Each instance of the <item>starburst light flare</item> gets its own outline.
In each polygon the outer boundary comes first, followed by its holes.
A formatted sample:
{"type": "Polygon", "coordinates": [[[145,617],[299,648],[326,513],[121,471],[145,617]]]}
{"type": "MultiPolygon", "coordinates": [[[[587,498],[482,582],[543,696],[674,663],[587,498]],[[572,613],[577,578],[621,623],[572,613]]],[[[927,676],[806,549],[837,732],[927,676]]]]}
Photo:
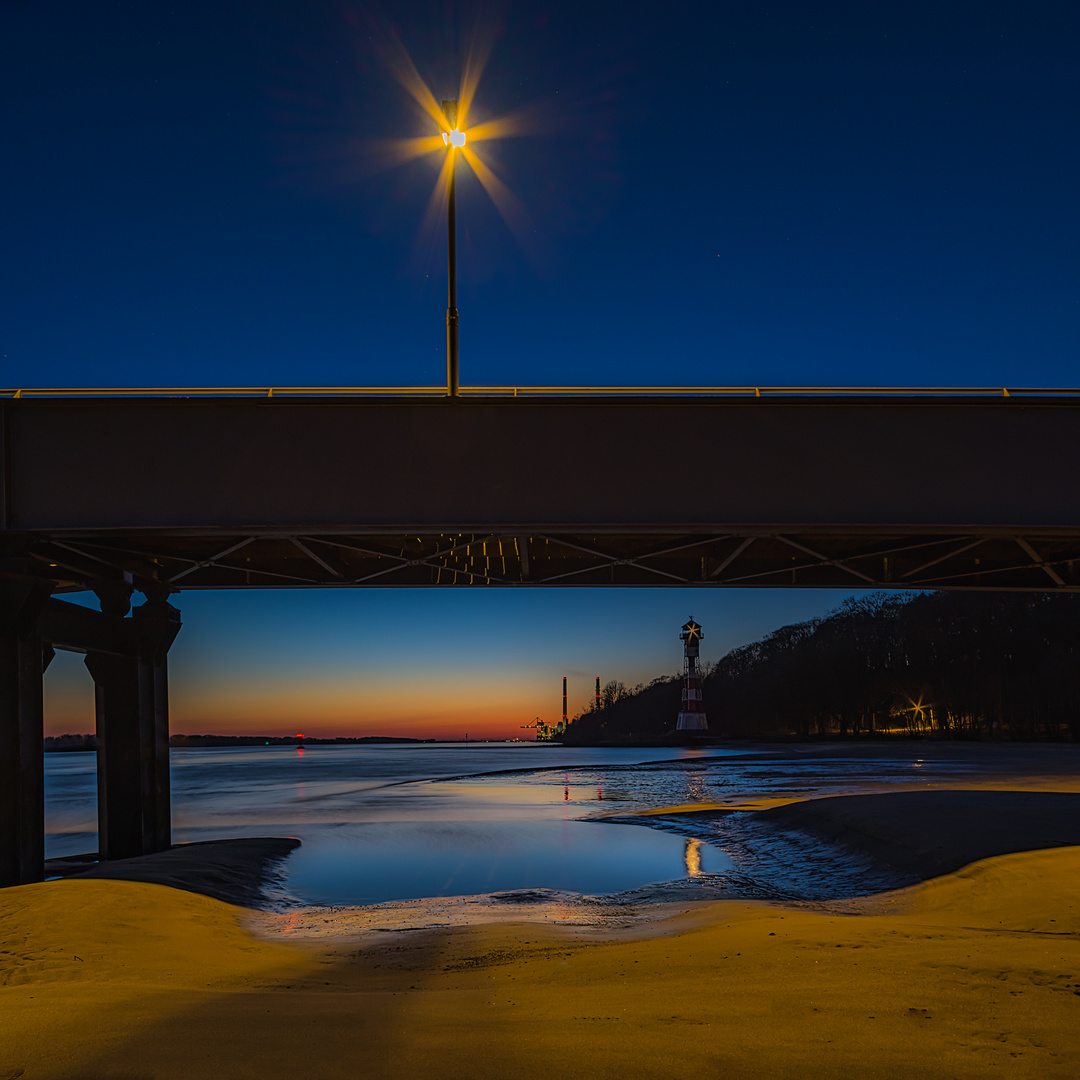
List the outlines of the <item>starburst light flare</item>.
{"type": "Polygon", "coordinates": [[[528,113],[521,112],[488,120],[469,130],[467,121],[484,68],[490,55],[492,36],[475,37],[467,53],[456,99],[445,99],[439,104],[398,37],[391,33],[383,39],[382,56],[392,74],[438,128],[437,135],[392,141],[384,150],[385,156],[397,163],[414,160],[441,148],[445,154],[437,183],[425,216],[425,224],[432,223],[439,210],[445,209],[447,222],[448,300],[446,315],[447,343],[447,395],[452,398],[458,397],[458,314],[456,294],[456,200],[455,167],[459,152],[491,199],[496,208],[520,240],[526,232],[524,213],[518,201],[476,149],[475,143],[525,133],[522,121],[528,113]]]}
{"type": "MultiPolygon", "coordinates": [[[[405,164],[437,151],[459,151],[505,221],[521,240],[526,232],[524,208],[476,147],[477,143],[535,133],[544,126],[542,109],[533,106],[481,121],[471,129],[468,124],[479,84],[490,55],[493,42],[492,34],[476,33],[466,53],[456,101],[456,116],[449,118],[398,37],[389,31],[383,35],[379,53],[389,72],[438,128],[434,135],[388,140],[380,144],[381,155],[388,165],[405,164]]],[[[446,169],[440,169],[439,188],[432,194],[435,200],[445,199],[449,179],[446,169]]]]}

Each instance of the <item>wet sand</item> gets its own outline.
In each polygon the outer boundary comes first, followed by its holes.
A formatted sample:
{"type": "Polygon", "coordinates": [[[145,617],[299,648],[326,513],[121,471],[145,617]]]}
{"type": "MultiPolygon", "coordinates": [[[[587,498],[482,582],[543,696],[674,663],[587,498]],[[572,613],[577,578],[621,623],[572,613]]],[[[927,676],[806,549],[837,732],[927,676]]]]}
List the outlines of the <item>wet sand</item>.
{"type": "Polygon", "coordinates": [[[834,797],[788,804],[761,812],[760,819],[775,827],[806,832],[852,847],[897,870],[925,879],[956,871],[978,860],[1032,849],[1080,845],[1080,792],[969,789],[965,790],[924,790],[834,797]]]}
{"type": "MultiPolygon", "coordinates": [[[[922,807],[896,794],[827,798],[767,812],[799,814],[798,824],[859,846],[872,842],[935,875],[944,858],[962,867],[907,889],[862,899],[795,905],[739,901],[643,904],[593,903],[549,892],[268,915],[160,884],[78,878],[0,891],[0,1078],[347,1077],[772,1077],[1069,1077],[1080,1073],[1080,846],[1075,846],[1076,811],[1071,801],[1018,801],[974,788],[933,792],[922,807]],[[983,858],[980,849],[1007,819],[1012,853],[983,858]]],[[[1080,795],[1077,779],[1057,776],[1023,786],[1080,795]]]]}
{"type": "Polygon", "coordinates": [[[74,877],[147,882],[198,893],[236,905],[257,907],[265,902],[264,887],[272,881],[276,866],[302,843],[296,838],[254,837],[226,840],[217,840],[178,845],[169,850],[141,857],[100,862],[91,861],[94,857],[48,860],[44,876],[74,877]]]}

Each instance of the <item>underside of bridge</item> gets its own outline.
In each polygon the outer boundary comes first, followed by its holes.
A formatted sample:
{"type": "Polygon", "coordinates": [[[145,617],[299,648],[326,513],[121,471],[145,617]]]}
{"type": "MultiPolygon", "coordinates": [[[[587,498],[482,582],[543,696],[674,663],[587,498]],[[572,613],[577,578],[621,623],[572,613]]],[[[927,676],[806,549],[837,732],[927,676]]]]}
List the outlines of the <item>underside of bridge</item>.
{"type": "Polygon", "coordinates": [[[111,394],[0,399],[0,556],[31,560],[36,575],[62,591],[124,581],[160,588],[664,586],[1080,589],[1080,393],[1014,391],[991,394],[761,394],[420,398],[359,395],[111,394]]]}
{"type": "Polygon", "coordinates": [[[1080,393],[1043,391],[957,394],[772,392],[633,395],[574,393],[450,399],[387,392],[0,392],[0,885],[39,880],[43,871],[42,675],[57,647],[84,653],[96,688],[100,855],[117,859],[169,846],[167,654],[181,620],[169,597],[185,589],[432,587],[786,587],[1080,591],[1080,393]],[[93,589],[102,609],[96,612],[55,595],[93,589]],[[147,601],[131,610],[134,591],[147,601]]]}
{"type": "Polygon", "coordinates": [[[1080,538],[1051,532],[1002,530],[934,532],[862,530],[826,531],[796,527],[766,530],[759,527],[714,534],[621,532],[423,533],[216,532],[208,536],[143,533],[90,533],[28,539],[27,549],[42,575],[54,579],[57,591],[85,589],[104,577],[129,575],[129,581],[155,580],[176,589],[336,587],[619,587],[638,586],[1023,589],[1036,590],[1080,588],[1080,538]]]}

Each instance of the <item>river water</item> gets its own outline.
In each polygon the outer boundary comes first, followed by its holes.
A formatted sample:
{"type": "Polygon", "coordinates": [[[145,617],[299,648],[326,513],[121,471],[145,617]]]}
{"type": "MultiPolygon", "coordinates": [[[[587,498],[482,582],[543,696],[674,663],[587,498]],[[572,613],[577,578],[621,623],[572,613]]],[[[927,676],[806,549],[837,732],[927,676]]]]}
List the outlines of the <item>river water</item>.
{"type": "MultiPolygon", "coordinates": [[[[750,813],[702,820],[684,816],[627,818],[632,812],[669,806],[774,797],[853,793],[899,784],[939,783],[1000,767],[995,753],[954,746],[711,749],[583,748],[522,743],[174,749],[171,753],[174,843],[253,835],[296,836],[304,842],[284,864],[278,895],[287,902],[330,905],[538,889],[593,895],[626,894],[645,888],[691,889],[711,885],[714,894],[813,898],[869,892],[907,883],[850,852],[758,827],[750,813]]],[[[46,754],[47,857],[91,853],[97,847],[95,755],[91,753],[46,754]]]]}

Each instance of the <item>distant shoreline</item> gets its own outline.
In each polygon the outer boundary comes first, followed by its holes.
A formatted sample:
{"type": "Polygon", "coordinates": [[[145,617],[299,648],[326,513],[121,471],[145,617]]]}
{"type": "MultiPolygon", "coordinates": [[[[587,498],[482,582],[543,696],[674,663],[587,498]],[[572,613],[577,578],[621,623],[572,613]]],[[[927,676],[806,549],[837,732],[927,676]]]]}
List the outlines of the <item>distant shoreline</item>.
{"type": "MultiPolygon", "coordinates": [[[[408,737],[378,736],[325,738],[288,736],[250,735],[238,736],[216,735],[191,735],[177,734],[170,736],[170,749],[248,746],[278,746],[402,744],[427,744],[454,740],[425,739],[408,737]]],[[[97,737],[93,734],[51,736],[44,739],[44,752],[76,752],[97,750],[97,737]]]]}
{"type": "MultiPolygon", "coordinates": [[[[458,739],[379,736],[317,738],[313,737],[254,735],[233,736],[206,734],[195,735],[175,734],[170,737],[170,749],[189,749],[270,746],[304,747],[309,746],[402,745],[456,744],[466,746],[513,742],[522,745],[575,748],[654,748],[741,749],[748,746],[825,745],[863,746],[873,744],[929,743],[936,744],[958,743],[968,745],[1077,745],[1073,739],[958,736],[952,733],[923,732],[915,735],[898,732],[860,732],[847,735],[765,736],[758,738],[735,738],[674,732],[667,736],[648,739],[621,739],[593,740],[555,739],[543,741],[502,739],[458,739]]],[[[49,736],[44,739],[44,752],[94,752],[98,747],[95,733],[49,736]]]]}

